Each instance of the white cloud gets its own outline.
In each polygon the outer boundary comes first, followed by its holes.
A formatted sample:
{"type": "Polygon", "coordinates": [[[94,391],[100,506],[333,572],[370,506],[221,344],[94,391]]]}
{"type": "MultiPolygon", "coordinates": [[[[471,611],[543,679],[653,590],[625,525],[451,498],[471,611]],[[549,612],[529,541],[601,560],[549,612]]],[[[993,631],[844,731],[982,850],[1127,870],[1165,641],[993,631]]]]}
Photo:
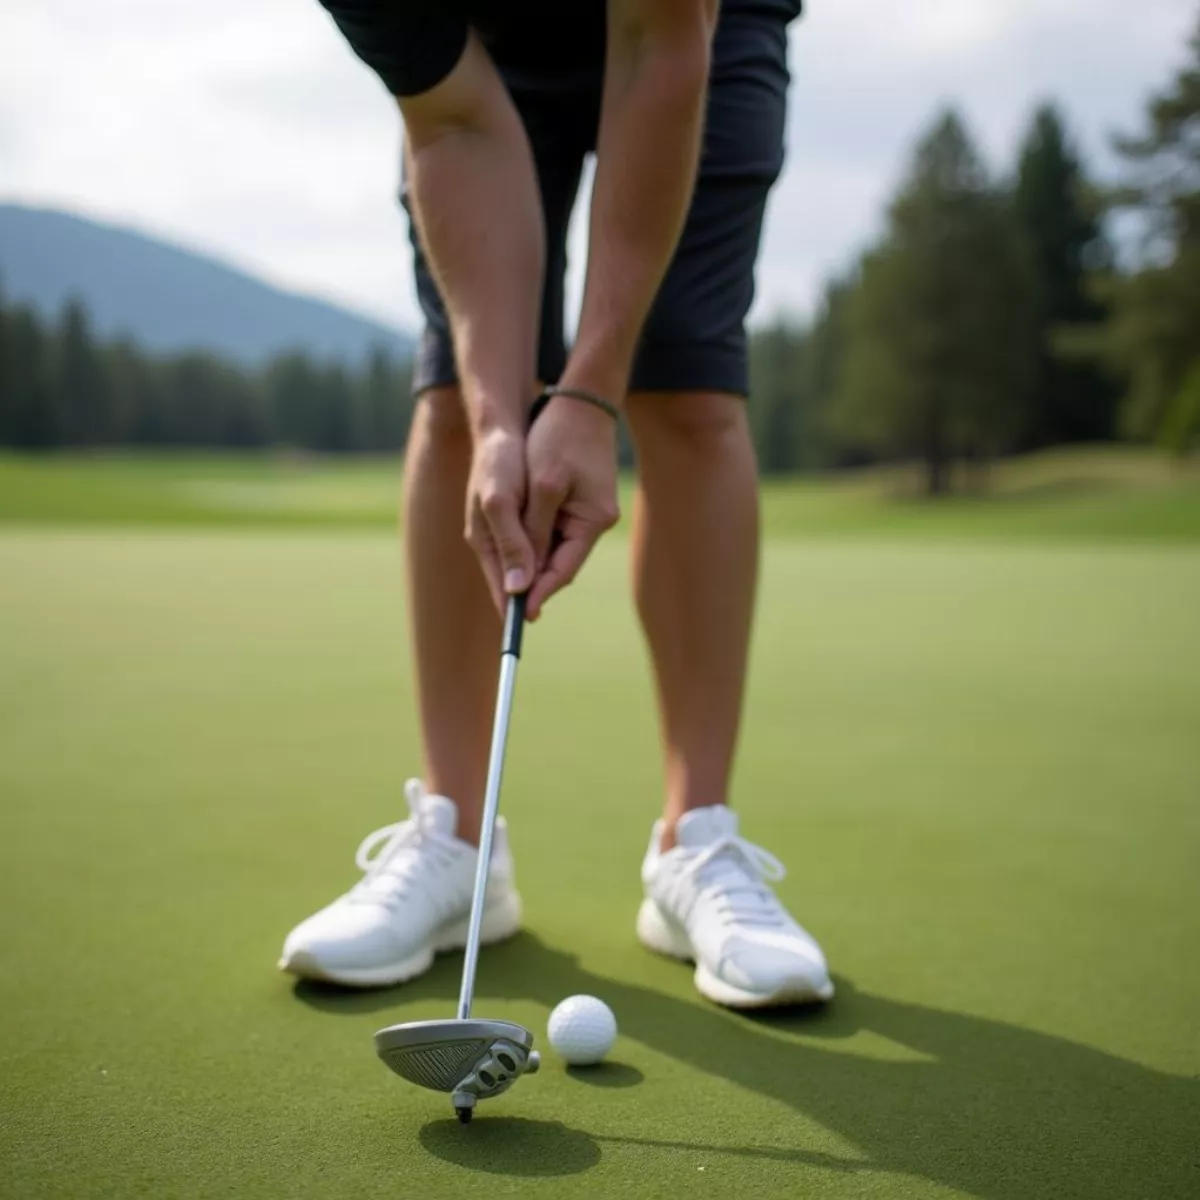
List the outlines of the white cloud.
{"type": "MultiPolygon", "coordinates": [[[[282,283],[314,291],[411,325],[417,321],[409,280],[405,223],[397,205],[399,124],[392,103],[347,50],[316,0],[208,0],[201,6],[150,0],[6,0],[0,7],[0,195],[33,203],[61,204],[216,252],[282,283]]],[[[870,235],[916,134],[943,101],[960,101],[996,166],[1006,166],[1035,97],[1059,96],[1095,157],[1112,127],[1136,123],[1141,99],[1179,61],[1192,13],[1184,0],[1086,0],[810,0],[808,13],[792,32],[794,78],[788,170],[773,200],[761,264],[758,313],[809,306],[822,278],[870,235]]],[[[576,221],[575,287],[577,295],[584,222],[576,221]]]]}

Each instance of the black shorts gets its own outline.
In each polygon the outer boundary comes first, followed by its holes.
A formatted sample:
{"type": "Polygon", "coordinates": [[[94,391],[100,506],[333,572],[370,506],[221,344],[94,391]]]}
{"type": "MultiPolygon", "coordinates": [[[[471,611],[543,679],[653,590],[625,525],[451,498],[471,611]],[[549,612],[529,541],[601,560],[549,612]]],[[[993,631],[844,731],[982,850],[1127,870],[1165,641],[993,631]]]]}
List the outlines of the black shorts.
{"type": "MultiPolygon", "coordinates": [[[[745,319],[754,297],[754,275],[768,195],[783,166],[788,80],[786,6],[731,6],[723,9],[715,39],[704,141],[696,189],[681,240],[647,320],[632,371],[631,390],[650,391],[704,390],[745,395],[748,391],[748,353],[745,319]]],[[[527,129],[536,162],[545,218],[547,259],[538,360],[540,379],[555,382],[565,367],[564,286],[567,229],[586,156],[595,149],[602,81],[595,69],[563,72],[496,61],[527,129]]],[[[457,382],[450,324],[410,215],[416,289],[426,323],[414,365],[414,392],[457,382]]]]}

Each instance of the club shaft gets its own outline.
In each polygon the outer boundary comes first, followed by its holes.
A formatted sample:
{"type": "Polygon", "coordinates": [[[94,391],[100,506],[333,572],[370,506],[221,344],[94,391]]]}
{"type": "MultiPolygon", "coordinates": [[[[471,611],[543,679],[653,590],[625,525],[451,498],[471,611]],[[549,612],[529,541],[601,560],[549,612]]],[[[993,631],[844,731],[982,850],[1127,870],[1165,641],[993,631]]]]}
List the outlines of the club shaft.
{"type": "MultiPolygon", "coordinates": [[[[481,827],[477,868],[464,959],[463,971],[457,1016],[461,1020],[469,1019],[473,997],[482,923],[498,808],[519,653],[519,635],[514,643],[511,635],[506,633],[506,645],[501,660],[500,678],[494,722],[481,827]]],[[[518,628],[524,612],[514,606],[509,617],[509,629],[518,628]]]]}

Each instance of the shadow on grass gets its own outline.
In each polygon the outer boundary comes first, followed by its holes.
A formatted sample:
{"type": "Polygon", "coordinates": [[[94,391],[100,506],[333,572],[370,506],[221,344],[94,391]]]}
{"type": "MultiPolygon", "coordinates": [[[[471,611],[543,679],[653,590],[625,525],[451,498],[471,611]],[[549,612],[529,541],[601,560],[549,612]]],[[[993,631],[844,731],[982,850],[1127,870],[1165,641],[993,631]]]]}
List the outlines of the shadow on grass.
{"type": "Polygon", "coordinates": [[[626,1088],[635,1086],[643,1082],[644,1076],[640,1070],[627,1064],[614,1061],[606,1061],[596,1065],[584,1067],[570,1066],[566,1068],[567,1075],[580,1082],[590,1086],[604,1088],[626,1088]]]}
{"type": "MultiPolygon", "coordinates": [[[[1149,1198],[1200,1195],[1195,1133],[1200,1126],[1200,1083],[1140,1066],[1070,1041],[1003,1023],[870,995],[839,979],[837,1000],[823,1008],[750,1016],[663,994],[621,979],[599,977],[581,968],[573,956],[523,934],[482,959],[480,992],[494,999],[533,999],[549,1008],[565,995],[582,992],[602,995],[618,1014],[623,1035],[700,1071],[781,1102],[846,1139],[862,1158],[842,1160],[789,1144],[790,1124],[763,1129],[763,1140],[774,1146],[720,1147],[651,1140],[646,1145],[780,1160],[846,1171],[869,1170],[903,1173],[989,1200],[1149,1198]],[[868,1058],[848,1040],[863,1030],[887,1041],[897,1051],[886,1058],[868,1058]]],[[[456,998],[460,963],[457,957],[441,960],[428,975],[401,988],[362,993],[297,983],[294,994],[306,1004],[331,1013],[387,1012],[386,1023],[402,1020],[405,1001],[456,998]]],[[[543,1155],[564,1173],[583,1171],[599,1160],[598,1142],[633,1142],[524,1121],[514,1143],[546,1141],[541,1150],[497,1150],[477,1169],[511,1174],[536,1173],[527,1164],[543,1155]]],[[[478,1151],[449,1138],[451,1122],[437,1122],[421,1138],[429,1151],[456,1163],[478,1151]]],[[[501,1123],[492,1117],[478,1129],[501,1123]]]]}
{"type": "Polygon", "coordinates": [[[420,1129],[419,1140],[424,1148],[437,1157],[466,1169],[491,1174],[532,1177],[560,1176],[580,1173],[596,1165],[600,1158],[600,1147],[590,1135],[558,1123],[507,1117],[490,1117],[473,1123],[468,1134],[455,1118],[431,1121],[420,1129]]]}
{"type": "Polygon", "coordinates": [[[508,1117],[488,1117],[473,1122],[470,1131],[466,1133],[455,1118],[434,1120],[423,1126],[418,1136],[422,1146],[432,1155],[463,1169],[494,1175],[533,1177],[562,1176],[581,1173],[599,1164],[602,1144],[675,1151],[702,1159],[725,1155],[853,1173],[871,1169],[870,1164],[820,1153],[769,1147],[738,1147],[628,1136],[592,1135],[560,1123],[508,1117]]]}

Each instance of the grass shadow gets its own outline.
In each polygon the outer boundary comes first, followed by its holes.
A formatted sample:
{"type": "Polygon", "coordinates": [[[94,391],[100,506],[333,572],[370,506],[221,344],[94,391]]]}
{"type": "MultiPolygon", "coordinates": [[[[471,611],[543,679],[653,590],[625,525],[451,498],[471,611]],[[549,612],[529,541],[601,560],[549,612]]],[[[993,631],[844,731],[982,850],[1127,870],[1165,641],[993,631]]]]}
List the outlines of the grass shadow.
{"type": "Polygon", "coordinates": [[[421,1145],[434,1156],[461,1168],[486,1174],[531,1177],[554,1177],[581,1173],[598,1164],[601,1152],[597,1142],[587,1134],[558,1123],[510,1117],[489,1117],[483,1114],[474,1119],[466,1131],[455,1118],[431,1121],[423,1126],[418,1134],[421,1145]]]}
{"type": "Polygon", "coordinates": [[[573,1079],[590,1086],[604,1088],[627,1088],[639,1085],[644,1081],[644,1074],[634,1066],[614,1061],[607,1061],[591,1066],[568,1066],[565,1073],[573,1079]]]}
{"type": "Polygon", "coordinates": [[[803,1165],[850,1174],[872,1171],[872,1165],[865,1161],[842,1158],[824,1153],[768,1146],[731,1146],[628,1136],[594,1135],[597,1142],[673,1151],[698,1157],[726,1156],[794,1165],[803,1165]]]}
{"type": "MultiPolygon", "coordinates": [[[[486,954],[481,964],[480,993],[494,999],[531,999],[551,1008],[564,994],[589,993],[602,996],[617,1012],[623,1035],[689,1066],[790,1107],[845,1139],[860,1157],[823,1163],[802,1147],[688,1147],[714,1153],[774,1156],[844,1170],[866,1169],[911,1175],[987,1200],[1023,1200],[1037,1196],[1099,1200],[1196,1195],[1198,1182],[1194,1131],[1200,1127],[1200,1084],[1130,1062],[1077,1043],[1001,1022],[864,993],[842,978],[831,1006],[749,1016],[663,994],[624,979],[599,977],[581,968],[574,956],[524,934],[486,954]],[[849,1042],[860,1031],[884,1039],[899,1051],[882,1059],[849,1042]]],[[[403,1019],[402,1005],[414,1001],[455,1000],[460,962],[452,957],[404,988],[352,994],[297,984],[296,998],[325,1012],[387,1012],[387,1023],[403,1019]]],[[[537,1140],[536,1123],[529,1123],[528,1136],[537,1140]]],[[[442,1156],[460,1153],[445,1143],[442,1156]]]]}

